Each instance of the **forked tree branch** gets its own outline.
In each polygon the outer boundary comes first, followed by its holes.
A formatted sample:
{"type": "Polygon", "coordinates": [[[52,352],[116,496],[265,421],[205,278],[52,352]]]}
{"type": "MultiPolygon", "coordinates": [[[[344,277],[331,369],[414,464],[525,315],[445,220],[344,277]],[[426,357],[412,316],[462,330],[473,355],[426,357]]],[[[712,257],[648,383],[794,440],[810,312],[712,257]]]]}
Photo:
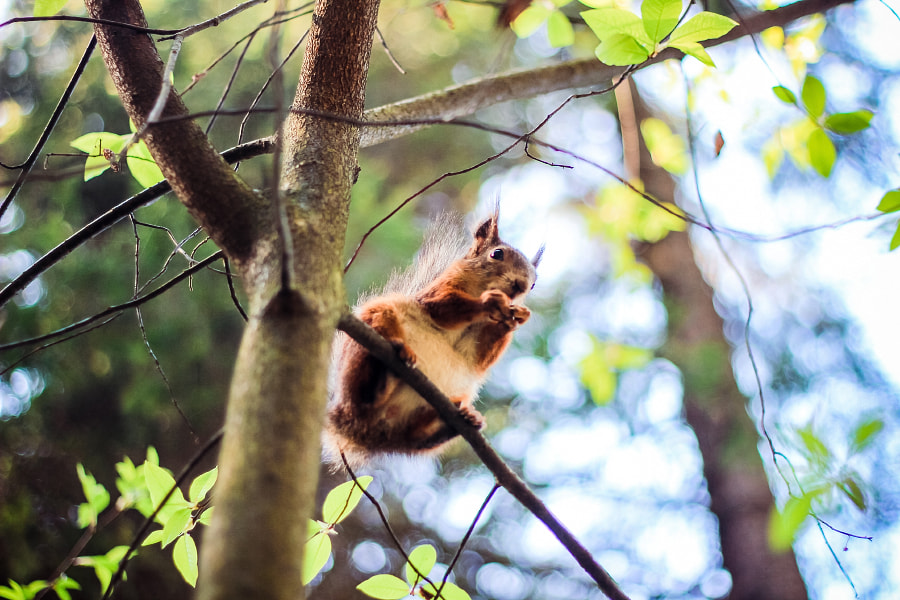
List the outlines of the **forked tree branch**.
{"type": "Polygon", "coordinates": [[[397,356],[391,345],[371,327],[348,312],[340,318],[338,328],[364,347],[374,356],[400,377],[434,407],[442,419],[449,424],[467,441],[483,464],[490,470],[500,484],[527,509],[546,525],[579,564],[597,584],[600,590],[612,600],[628,600],[628,596],[623,592],[605,569],[597,563],[591,554],[553,514],[528,486],[505,462],[490,445],[482,433],[464,419],[458,409],[420,370],[409,366],[397,356]]]}

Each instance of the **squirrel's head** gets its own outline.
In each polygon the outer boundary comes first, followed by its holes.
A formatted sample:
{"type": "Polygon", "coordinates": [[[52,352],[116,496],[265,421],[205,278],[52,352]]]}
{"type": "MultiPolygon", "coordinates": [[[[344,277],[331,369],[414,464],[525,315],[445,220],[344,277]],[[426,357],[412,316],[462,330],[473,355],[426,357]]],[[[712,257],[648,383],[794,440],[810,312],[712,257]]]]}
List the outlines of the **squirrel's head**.
{"type": "Polygon", "coordinates": [[[481,223],[476,229],[473,242],[464,259],[472,272],[477,274],[476,281],[471,282],[478,287],[479,293],[489,289],[496,289],[502,291],[514,302],[522,299],[534,286],[536,279],[536,269],[545,248],[541,247],[533,259],[529,260],[518,250],[501,240],[498,229],[499,209],[498,203],[492,216],[481,223]]]}

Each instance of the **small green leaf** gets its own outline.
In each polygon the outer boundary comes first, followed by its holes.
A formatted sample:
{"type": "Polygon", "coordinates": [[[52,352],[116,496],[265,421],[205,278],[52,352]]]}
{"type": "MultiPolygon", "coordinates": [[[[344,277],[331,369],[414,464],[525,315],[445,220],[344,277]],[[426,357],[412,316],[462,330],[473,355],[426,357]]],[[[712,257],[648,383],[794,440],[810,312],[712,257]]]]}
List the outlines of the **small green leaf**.
{"type": "Polygon", "coordinates": [[[87,502],[78,506],[78,523],[79,527],[84,528],[97,523],[100,513],[108,507],[110,500],[110,495],[104,486],[98,483],[90,473],[86,472],[82,464],[78,463],[76,466],[76,471],[84,492],[87,502]]]}
{"type": "Polygon", "coordinates": [[[796,534],[805,519],[809,515],[813,498],[819,494],[821,490],[815,490],[798,497],[790,497],[781,511],[774,510],[769,520],[769,544],[777,552],[783,552],[789,550],[796,534]]]}
{"type": "Polygon", "coordinates": [[[117,154],[123,149],[127,140],[131,138],[130,134],[120,135],[107,132],[93,132],[84,135],[71,142],[71,146],[88,154],[85,164],[84,180],[87,181],[99,175],[112,166],[104,154],[106,150],[117,154]]]}
{"type": "Polygon", "coordinates": [[[629,11],[617,8],[602,8],[593,10],[580,12],[582,17],[601,42],[616,35],[622,35],[634,38],[636,42],[645,46],[646,55],[649,56],[649,49],[654,45],[644,29],[642,20],[635,14],[629,11]]]}
{"type": "Polygon", "coordinates": [[[164,548],[181,535],[185,533],[191,523],[191,519],[192,511],[190,507],[180,508],[172,512],[165,524],[163,528],[163,534],[162,547],[164,548]]]}
{"type": "Polygon", "coordinates": [[[196,477],[192,483],[189,490],[189,498],[191,502],[196,504],[203,500],[216,481],[218,472],[217,467],[196,477]]]}
{"type": "Polygon", "coordinates": [[[534,3],[523,11],[518,16],[509,26],[519,38],[525,38],[535,33],[549,18],[552,11],[551,9],[539,3],[534,3]]]}
{"type": "Polygon", "coordinates": [[[812,461],[821,464],[825,464],[830,461],[832,454],[818,436],[816,436],[811,427],[808,426],[798,430],[798,434],[802,441],[806,449],[808,458],[812,461]]]}
{"type": "Polygon", "coordinates": [[[387,574],[378,574],[364,581],[357,586],[357,589],[369,596],[382,600],[398,600],[407,596],[410,594],[410,588],[404,581],[393,575],[387,574]]]}
{"type": "Polygon", "coordinates": [[[550,45],[555,48],[571,46],[574,42],[574,30],[567,16],[558,10],[551,13],[547,21],[547,32],[550,45]]]}
{"type": "Polygon", "coordinates": [[[810,162],[814,169],[822,176],[826,178],[830,176],[836,157],[836,150],[833,143],[823,129],[817,128],[810,135],[807,144],[810,162]]]}
{"type": "Polygon", "coordinates": [[[595,50],[595,54],[598,59],[605,64],[615,66],[625,66],[635,64],[640,64],[649,58],[649,52],[632,37],[626,35],[616,34],[601,41],[595,50]]]}
{"type": "Polygon", "coordinates": [[[892,251],[900,247],[900,222],[898,222],[898,226],[890,242],[889,250],[892,251]]]}
{"type": "Polygon", "coordinates": [[[674,29],[679,19],[682,8],[681,0],[643,0],[641,5],[642,21],[643,27],[650,39],[654,44],[658,43],[674,29]]]}
{"type": "Polygon", "coordinates": [[[684,23],[673,32],[669,40],[669,46],[674,42],[700,42],[721,37],[733,29],[738,24],[734,20],[719,14],[704,11],[699,13],[684,23]]]}
{"type": "Polygon", "coordinates": [[[778,99],[785,103],[795,105],[797,104],[797,99],[795,94],[789,89],[783,86],[779,85],[773,87],[772,90],[778,99]]]}
{"type": "Polygon", "coordinates": [[[704,47],[698,43],[679,40],[680,41],[669,42],[668,45],[682,51],[687,55],[694,57],[702,63],[710,67],[715,67],[715,64],[704,47]]]}
{"type": "Polygon", "coordinates": [[[131,174],[140,185],[146,188],[156,184],[164,179],[163,174],[153,159],[146,144],[142,140],[129,148],[126,161],[131,174]]]}
{"type": "Polygon", "coordinates": [[[427,577],[436,563],[437,556],[435,548],[429,544],[424,544],[415,548],[409,555],[409,560],[406,565],[405,574],[408,582],[413,586],[421,582],[423,577],[427,577]]]}
{"type": "Polygon", "coordinates": [[[198,555],[196,545],[193,539],[190,535],[182,535],[176,542],[173,548],[173,561],[176,567],[186,582],[194,588],[196,585],[198,574],[198,555]]]}
{"type": "Polygon", "coordinates": [[[807,75],[804,81],[801,91],[801,96],[804,105],[809,113],[814,119],[818,119],[824,112],[826,101],[826,94],[825,89],[820,80],[811,75],[807,75]]]}
{"type": "Polygon", "coordinates": [[[450,582],[445,582],[443,586],[437,585],[437,586],[427,583],[423,586],[424,590],[430,594],[436,600],[471,600],[470,595],[458,586],[450,582]],[[438,596],[438,589],[440,589],[440,596],[438,596]]]}
{"type": "Polygon", "coordinates": [[[874,115],[872,111],[864,109],[845,113],[837,113],[829,115],[825,118],[824,125],[826,128],[836,133],[844,135],[853,134],[868,128],[874,115]]]}
{"type": "Polygon", "coordinates": [[[60,12],[69,0],[35,0],[33,12],[33,16],[38,17],[44,17],[53,16],[60,12]]]}
{"type": "Polygon", "coordinates": [[[326,523],[335,524],[340,522],[349,515],[352,510],[356,507],[363,494],[363,490],[368,487],[373,479],[371,476],[358,477],[359,484],[353,481],[346,482],[336,487],[327,495],[323,505],[323,519],[326,523]]]}
{"type": "Polygon", "coordinates": [[[204,510],[196,522],[204,525],[209,526],[211,522],[212,516],[214,512],[215,507],[210,506],[204,510]]]}
{"type": "MultiPolygon", "coordinates": [[[[865,421],[858,425],[853,434],[853,447],[855,453],[867,447],[872,442],[874,438],[884,427],[884,422],[878,418],[865,421]]],[[[900,202],[900,198],[898,198],[897,202],[900,202]]]]}
{"type": "Polygon", "coordinates": [[[784,149],[777,137],[773,137],[764,144],[761,151],[763,161],[770,179],[774,179],[784,159],[784,149]]]}
{"type": "Polygon", "coordinates": [[[324,531],[320,531],[305,543],[304,549],[302,571],[302,584],[305,585],[312,581],[315,577],[325,566],[331,554],[332,546],[330,536],[324,531]]]}
{"type": "Polygon", "coordinates": [[[877,207],[877,210],[886,213],[894,212],[900,210],[900,189],[897,189],[886,192],[880,201],[877,207]]]}
{"type": "Polygon", "coordinates": [[[162,543],[164,539],[164,534],[162,529],[151,532],[140,545],[144,546],[148,546],[157,543],[163,544],[162,543]]]}
{"type": "Polygon", "coordinates": [[[687,149],[683,140],[680,136],[675,135],[664,121],[654,118],[649,118],[641,121],[640,128],[653,162],[673,174],[682,175],[687,172],[689,165],[687,149]]]}
{"type": "Polygon", "coordinates": [[[847,477],[838,484],[839,489],[849,498],[860,511],[865,511],[867,506],[865,496],[861,488],[853,478],[847,477]]]}
{"type": "Polygon", "coordinates": [[[52,587],[53,590],[61,600],[71,600],[71,595],[68,591],[72,589],[80,590],[81,586],[78,582],[63,574],[55,582],[52,587]]]}
{"type": "Polygon", "coordinates": [[[128,546],[116,546],[104,555],[86,556],[78,557],[75,563],[76,565],[92,567],[96,576],[101,584],[101,588],[104,592],[109,585],[113,574],[117,571],[119,564],[124,558],[128,550],[128,546]]]}

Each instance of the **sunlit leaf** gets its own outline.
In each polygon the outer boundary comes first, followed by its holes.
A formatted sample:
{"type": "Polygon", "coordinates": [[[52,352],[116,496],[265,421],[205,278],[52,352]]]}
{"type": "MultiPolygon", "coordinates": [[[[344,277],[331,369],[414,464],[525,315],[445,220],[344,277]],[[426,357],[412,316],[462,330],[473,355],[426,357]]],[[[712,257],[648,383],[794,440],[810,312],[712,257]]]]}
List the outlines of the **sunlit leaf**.
{"type": "Polygon", "coordinates": [[[684,140],[679,136],[675,135],[666,123],[658,119],[649,118],[641,121],[640,128],[653,162],[673,174],[680,175],[685,174],[689,166],[687,150],[684,140]]]}
{"type": "Polygon", "coordinates": [[[370,484],[373,479],[371,476],[363,476],[358,478],[359,484],[351,480],[340,485],[331,490],[327,496],[323,504],[323,519],[326,523],[333,524],[338,523],[348,516],[351,511],[356,507],[363,494],[363,490],[370,484]]]}
{"type": "Polygon", "coordinates": [[[302,571],[302,582],[304,586],[314,579],[317,574],[325,567],[331,554],[332,546],[330,536],[324,531],[320,531],[306,542],[304,549],[302,571]]]}
{"type": "Polygon", "coordinates": [[[825,89],[820,80],[811,75],[807,75],[804,81],[801,91],[801,97],[804,105],[811,116],[816,119],[820,117],[824,112],[826,101],[826,94],[825,89]]]}
{"type": "Polygon", "coordinates": [[[364,581],[357,586],[357,589],[369,596],[383,600],[398,600],[407,596],[410,592],[410,588],[408,584],[396,576],[388,574],[378,574],[364,581]]]}
{"type": "Polygon", "coordinates": [[[891,252],[899,247],[900,247],[900,222],[898,222],[897,228],[894,234],[891,239],[889,248],[891,252]]]}
{"type": "Polygon", "coordinates": [[[537,31],[548,19],[553,11],[549,8],[539,3],[533,3],[521,13],[509,26],[517,36],[521,38],[528,37],[537,31]]]}
{"type": "Polygon", "coordinates": [[[162,547],[166,546],[185,532],[188,526],[191,522],[192,511],[190,507],[186,507],[177,509],[170,514],[163,528],[163,534],[162,547]]]}
{"type": "Polygon", "coordinates": [[[126,161],[131,174],[138,182],[142,187],[150,187],[163,180],[164,178],[162,173],[150,154],[149,150],[144,142],[140,141],[129,148],[126,161]]]}
{"type": "Polygon", "coordinates": [[[436,600],[471,600],[471,596],[460,587],[450,582],[446,582],[442,585],[438,581],[436,586],[428,583],[423,586],[423,590],[430,596],[436,600]],[[438,597],[438,590],[440,590],[440,594],[438,597]]]}
{"type": "MultiPolygon", "coordinates": [[[[865,448],[872,442],[875,437],[884,428],[884,422],[880,419],[875,418],[863,422],[853,431],[852,440],[853,449],[857,452],[865,448]]],[[[900,204],[900,197],[896,201],[900,204]]]]}
{"type": "Polygon", "coordinates": [[[874,115],[871,111],[863,109],[851,112],[831,114],[827,116],[824,122],[824,126],[828,129],[836,133],[845,135],[855,133],[866,129],[870,126],[870,122],[874,115]]]}
{"type": "Polygon", "coordinates": [[[96,576],[101,584],[101,588],[104,592],[109,585],[113,575],[118,569],[119,564],[124,558],[128,551],[128,547],[123,545],[114,547],[104,555],[86,556],[77,557],[75,564],[93,568],[96,576]]]}
{"type": "Polygon", "coordinates": [[[33,16],[38,17],[42,17],[53,16],[60,12],[65,5],[67,4],[68,0],[35,0],[33,12],[33,16]]]}
{"type": "Polygon", "coordinates": [[[760,38],[766,46],[775,50],[780,50],[784,47],[785,37],[784,29],[780,27],[770,27],[760,33],[760,38]]]}
{"type": "Polygon", "coordinates": [[[900,189],[897,189],[886,192],[880,201],[877,207],[877,210],[887,213],[894,212],[900,210],[900,189]]]}
{"type": "Polygon", "coordinates": [[[605,64],[615,66],[625,66],[635,64],[640,64],[649,58],[649,52],[633,38],[626,35],[617,34],[609,37],[602,41],[595,49],[595,55],[599,60],[605,64]]]}
{"type": "Polygon", "coordinates": [[[715,63],[709,55],[705,48],[698,43],[681,40],[677,41],[671,42],[668,45],[682,51],[686,54],[695,58],[704,64],[710,67],[715,67],[715,63]]]}
{"type": "Polygon", "coordinates": [[[547,23],[547,32],[550,45],[557,48],[571,46],[574,42],[574,30],[570,21],[561,11],[553,11],[549,16],[547,23]]]}
{"type": "Polygon", "coordinates": [[[81,586],[78,582],[63,574],[55,582],[52,587],[53,590],[61,600],[71,600],[71,595],[68,590],[80,590],[81,586]]]}
{"type": "Polygon", "coordinates": [[[668,44],[673,46],[673,42],[692,42],[696,43],[721,37],[731,31],[738,24],[734,20],[719,14],[704,11],[699,13],[688,20],[673,32],[669,40],[668,44]]]}
{"type": "Polygon", "coordinates": [[[419,583],[423,577],[427,577],[436,563],[437,556],[435,548],[429,544],[424,544],[415,548],[409,555],[409,560],[406,565],[405,570],[405,574],[408,582],[412,585],[419,583]]]}
{"type": "Polygon", "coordinates": [[[678,21],[682,8],[681,0],[643,0],[641,5],[642,25],[650,40],[655,44],[671,33],[678,21]]]}
{"type": "Polygon", "coordinates": [[[196,522],[208,526],[211,522],[212,516],[215,510],[215,507],[207,507],[202,513],[196,522]]]}
{"type": "Polygon", "coordinates": [[[198,574],[198,558],[196,545],[193,539],[190,535],[182,535],[176,542],[173,548],[173,561],[176,567],[186,582],[194,588],[196,585],[198,574]]]}
{"type": "Polygon", "coordinates": [[[808,142],[808,147],[810,163],[819,174],[826,178],[830,176],[836,157],[836,150],[834,145],[824,130],[818,128],[811,133],[808,142]]]}
{"type": "Polygon", "coordinates": [[[762,159],[767,171],[768,177],[772,180],[779,170],[784,158],[784,148],[778,139],[773,137],[764,144],[761,151],[762,159]]]}
{"type": "Polygon", "coordinates": [[[644,30],[642,20],[635,14],[629,11],[617,8],[601,8],[580,13],[582,17],[601,42],[617,35],[623,35],[634,39],[635,43],[642,42],[645,46],[644,51],[649,57],[649,49],[654,45],[644,30]]]}
{"type": "Polygon", "coordinates": [[[104,486],[98,483],[90,473],[86,472],[82,464],[78,463],[76,466],[76,471],[84,492],[87,502],[78,506],[78,523],[79,527],[84,528],[97,523],[100,513],[108,507],[110,500],[110,495],[104,486]]]}
{"type": "Polygon", "coordinates": [[[788,104],[796,105],[797,101],[796,95],[789,89],[783,86],[779,85],[773,87],[772,90],[778,99],[788,104]]]}
{"type": "Polygon", "coordinates": [[[93,132],[84,135],[70,142],[71,146],[88,154],[85,164],[84,180],[87,181],[101,174],[112,166],[106,154],[111,153],[116,154],[123,149],[130,135],[120,135],[107,132],[93,132]]]}
{"type": "Polygon", "coordinates": [[[822,464],[826,464],[831,460],[832,454],[822,440],[812,431],[811,427],[805,427],[798,430],[797,432],[806,449],[807,455],[812,461],[822,464]]]}
{"type": "Polygon", "coordinates": [[[859,510],[865,511],[867,505],[864,493],[859,485],[853,477],[846,478],[838,484],[839,489],[850,499],[859,510]]]}
{"type": "Polygon", "coordinates": [[[218,471],[217,466],[211,470],[196,477],[192,483],[189,490],[189,498],[192,503],[197,503],[204,499],[209,490],[213,487],[217,479],[218,471]]]}
{"type": "Polygon", "coordinates": [[[769,520],[769,541],[771,548],[777,552],[787,551],[791,546],[798,530],[809,514],[813,499],[820,494],[821,490],[817,489],[798,497],[790,497],[781,511],[774,510],[769,520]]]}
{"type": "Polygon", "coordinates": [[[141,545],[144,546],[148,546],[157,543],[162,543],[164,539],[164,534],[162,529],[160,529],[152,532],[145,538],[141,545]]]}

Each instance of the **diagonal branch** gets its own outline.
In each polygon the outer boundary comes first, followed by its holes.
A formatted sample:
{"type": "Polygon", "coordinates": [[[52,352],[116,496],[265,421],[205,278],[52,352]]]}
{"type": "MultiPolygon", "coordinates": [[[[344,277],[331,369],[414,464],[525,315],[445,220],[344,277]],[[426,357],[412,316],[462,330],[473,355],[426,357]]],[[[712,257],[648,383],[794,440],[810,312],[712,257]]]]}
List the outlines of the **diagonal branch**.
{"type": "MultiPolygon", "coordinates": [[[[568,61],[542,68],[517,70],[496,76],[485,77],[430,93],[368,110],[364,118],[373,121],[406,121],[440,116],[445,121],[472,114],[479,110],[502,102],[527,98],[565,89],[605,85],[632,67],[608,66],[591,57],[568,61]]],[[[800,18],[828,10],[856,0],[802,0],[793,4],[769,11],[761,12],[742,18],[741,24],[723,37],[701,43],[706,47],[716,46],[758,33],[775,26],[785,26],[800,18]]],[[[420,125],[407,125],[400,127],[366,129],[362,131],[361,146],[370,146],[412,133],[424,127],[420,125]]],[[[670,47],[653,59],[641,64],[640,69],[684,54],[670,47]]]]}
{"type": "Polygon", "coordinates": [[[595,582],[603,593],[613,600],[629,600],[611,577],[595,560],[591,554],[549,510],[520,477],[516,475],[489,444],[482,434],[462,417],[457,407],[419,370],[409,366],[399,359],[391,345],[373,329],[356,317],[348,313],[341,317],[338,327],[375,356],[400,377],[436,409],[440,416],[466,440],[479,458],[492,473],[503,487],[540,520],[544,523],[595,582]]]}

